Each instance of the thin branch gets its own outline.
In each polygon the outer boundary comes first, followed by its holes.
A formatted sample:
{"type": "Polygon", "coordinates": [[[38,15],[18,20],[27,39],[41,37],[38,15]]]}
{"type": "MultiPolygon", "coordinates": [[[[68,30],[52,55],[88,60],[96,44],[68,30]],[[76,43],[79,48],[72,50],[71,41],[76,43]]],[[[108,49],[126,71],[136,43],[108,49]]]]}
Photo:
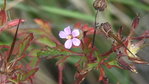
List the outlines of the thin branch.
{"type": "Polygon", "coordinates": [[[63,73],[64,65],[63,64],[59,64],[58,66],[59,74],[59,84],[63,84],[63,73]]]}
{"type": "Polygon", "coordinates": [[[94,26],[95,28],[93,36],[92,47],[93,49],[94,45],[95,39],[97,26],[97,22],[98,10],[97,11],[95,17],[95,21],[94,26]]]}
{"type": "Polygon", "coordinates": [[[6,0],[4,0],[3,10],[7,9],[6,8],[6,0]]]}
{"type": "Polygon", "coordinates": [[[13,41],[11,45],[11,46],[9,54],[7,58],[7,62],[8,62],[11,56],[16,42],[18,31],[21,20],[20,18],[19,20],[15,34],[13,41]]]}

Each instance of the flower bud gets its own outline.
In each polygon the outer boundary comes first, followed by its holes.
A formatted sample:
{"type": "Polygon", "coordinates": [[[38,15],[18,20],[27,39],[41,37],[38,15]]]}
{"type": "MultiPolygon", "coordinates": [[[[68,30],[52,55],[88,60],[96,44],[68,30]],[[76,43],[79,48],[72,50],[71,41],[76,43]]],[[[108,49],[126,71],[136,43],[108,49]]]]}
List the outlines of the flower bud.
{"type": "Polygon", "coordinates": [[[95,0],[93,4],[93,6],[96,10],[103,11],[105,11],[103,10],[107,7],[107,3],[106,0],[95,0]]]}
{"type": "Polygon", "coordinates": [[[112,27],[107,21],[106,23],[102,23],[101,26],[104,30],[106,32],[107,32],[111,31],[112,27]]]}

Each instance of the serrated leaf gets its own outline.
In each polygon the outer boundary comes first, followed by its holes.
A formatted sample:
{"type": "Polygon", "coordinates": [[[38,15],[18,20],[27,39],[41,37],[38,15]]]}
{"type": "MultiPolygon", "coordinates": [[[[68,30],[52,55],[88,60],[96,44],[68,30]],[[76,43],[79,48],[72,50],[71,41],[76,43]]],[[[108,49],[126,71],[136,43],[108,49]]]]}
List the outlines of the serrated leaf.
{"type": "Polygon", "coordinates": [[[38,42],[42,43],[43,44],[48,45],[50,47],[56,47],[56,43],[55,43],[48,38],[46,37],[41,37],[43,38],[39,38],[38,42]]]}
{"type": "Polygon", "coordinates": [[[108,64],[113,65],[118,65],[116,60],[111,60],[113,61],[108,62],[108,64]]]}
{"type": "Polygon", "coordinates": [[[14,20],[8,22],[7,24],[10,28],[11,27],[15,26],[19,24],[19,21],[20,20],[20,24],[21,23],[25,22],[25,20],[21,19],[22,20],[19,19],[14,19],[14,20]]]}
{"type": "Polygon", "coordinates": [[[42,19],[36,19],[34,20],[42,29],[43,27],[45,31],[51,32],[51,27],[47,21],[43,21],[42,19]]]}
{"type": "Polygon", "coordinates": [[[21,81],[25,81],[26,80],[31,76],[35,74],[38,70],[38,68],[34,68],[36,69],[33,69],[29,71],[28,72],[23,74],[22,76],[23,76],[21,79],[21,81]]]}
{"type": "Polygon", "coordinates": [[[9,21],[3,25],[0,29],[0,31],[2,31],[6,29],[11,28],[15,26],[17,26],[17,25],[24,22],[26,20],[21,19],[21,20],[19,19],[13,19],[15,20],[9,21]],[[20,23],[19,22],[19,20],[20,20],[20,23]]]}
{"type": "Polygon", "coordinates": [[[19,57],[22,56],[22,55],[26,50],[29,46],[31,42],[33,39],[33,34],[31,32],[22,42],[19,46],[19,51],[18,55],[19,57]]]}
{"type": "Polygon", "coordinates": [[[96,67],[97,65],[98,67],[98,63],[91,63],[87,65],[89,66],[87,67],[91,68],[91,69],[96,67]]]}
{"type": "Polygon", "coordinates": [[[48,48],[48,49],[37,53],[37,56],[53,56],[66,55],[64,56],[68,55],[72,55],[72,53],[70,52],[60,50],[53,48],[48,48]]]}

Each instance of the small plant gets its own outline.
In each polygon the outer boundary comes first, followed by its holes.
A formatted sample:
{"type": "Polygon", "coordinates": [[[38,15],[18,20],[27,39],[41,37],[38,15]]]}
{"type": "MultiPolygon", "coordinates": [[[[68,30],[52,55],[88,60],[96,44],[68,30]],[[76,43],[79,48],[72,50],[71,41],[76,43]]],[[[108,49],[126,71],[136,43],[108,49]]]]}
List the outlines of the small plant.
{"type": "MultiPolygon", "coordinates": [[[[4,8],[0,10],[0,26],[1,24],[0,32],[2,32],[10,28],[17,26],[14,38],[12,43],[9,47],[9,45],[0,45],[0,84],[9,84],[9,83],[13,84],[32,83],[32,78],[36,71],[37,73],[38,69],[35,65],[35,67],[33,67],[28,64],[25,65],[22,63],[21,62],[24,58],[28,56],[29,55],[25,53],[27,49],[30,45],[30,44],[33,39],[34,38],[32,33],[27,34],[23,36],[23,35],[21,36],[22,40],[17,40],[18,36],[17,37],[18,33],[19,25],[25,20],[21,19],[17,19],[10,21],[7,20],[7,15],[4,7],[4,8]],[[31,82],[26,82],[29,81],[31,82]]],[[[7,4],[3,5],[5,6],[7,4]]]]}
{"type": "Polygon", "coordinates": [[[4,5],[0,12],[0,33],[17,26],[13,41],[11,45],[0,45],[0,84],[34,84],[33,80],[35,76],[35,73],[39,70],[38,65],[41,59],[57,59],[56,65],[58,66],[59,77],[58,75],[58,83],[63,84],[63,72],[65,69],[65,65],[68,59],[72,57],[78,57],[79,59],[73,64],[76,68],[74,77],[75,79],[74,84],[81,84],[87,76],[88,73],[92,71],[98,71],[99,73],[98,81],[102,84],[109,84],[108,75],[107,77],[106,69],[116,68],[124,70],[128,70],[132,72],[138,73],[135,64],[149,64],[148,62],[141,58],[137,54],[140,49],[144,47],[144,39],[149,38],[149,31],[145,31],[141,36],[135,37],[135,31],[138,25],[139,25],[139,21],[140,17],[138,16],[135,17],[130,28],[130,31],[128,35],[124,37],[122,34],[123,26],[119,28],[118,32],[114,32],[111,24],[108,22],[101,23],[96,21],[99,12],[103,12],[107,8],[108,4],[107,0],[95,0],[92,6],[96,9],[95,22],[94,27],[90,27],[86,24],[77,23],[72,26],[67,26],[57,34],[58,37],[54,36],[50,24],[46,21],[39,19],[35,19],[35,22],[42,28],[34,29],[25,29],[25,32],[19,32],[19,25],[26,21],[23,19],[16,19],[9,22],[6,10],[6,0],[4,0],[4,5]],[[96,44],[94,44],[96,40],[95,37],[100,36],[114,40],[109,50],[103,53],[100,50],[100,48],[97,48],[96,44]],[[39,49],[35,49],[34,47],[28,51],[31,46],[32,41],[39,49]],[[115,53],[115,57],[111,57],[113,53],[115,53]],[[37,55],[37,57],[33,57],[32,55],[37,55]],[[23,62],[26,58],[28,61],[23,62]],[[34,59],[36,60],[29,60],[34,59]]]}
{"type": "MultiPolygon", "coordinates": [[[[136,55],[137,53],[141,48],[144,44],[144,39],[148,38],[148,33],[144,33],[140,36],[138,37],[134,37],[133,35],[137,26],[138,26],[139,22],[139,16],[138,17],[137,15],[133,21],[129,35],[125,38],[124,39],[122,34],[123,26],[119,29],[118,33],[114,33],[112,29],[112,26],[107,22],[101,24],[97,23],[96,19],[95,20],[95,28],[93,27],[89,27],[86,25],[79,24],[79,23],[70,28],[70,26],[64,28],[64,31],[60,31],[59,33],[59,37],[63,39],[67,39],[63,46],[63,44],[58,44],[61,42],[54,42],[56,46],[52,47],[48,46],[40,52],[38,54],[41,58],[47,56],[48,60],[49,59],[57,58],[58,60],[57,64],[59,68],[59,78],[59,84],[62,84],[62,73],[63,67],[68,58],[72,56],[80,56],[80,60],[74,64],[76,66],[77,70],[75,74],[75,83],[73,84],[80,84],[85,78],[90,71],[94,70],[98,70],[100,73],[99,78],[99,82],[104,84],[108,84],[109,82],[104,69],[106,67],[109,69],[113,68],[117,68],[131,71],[137,73],[136,66],[135,68],[134,63],[141,64],[149,64],[149,63],[144,60],[140,58],[136,55]],[[100,52],[96,47],[94,44],[96,34],[99,35],[105,35],[105,37],[113,39],[114,41],[112,45],[110,50],[104,53],[100,53],[100,52]],[[112,53],[116,53],[117,56],[113,59],[115,60],[110,60],[110,57],[112,53]],[[80,51],[73,51],[74,48],[76,48],[80,51]],[[134,42],[134,40],[138,40],[138,42],[134,42]],[[93,34],[93,40],[91,37],[93,34]]],[[[95,0],[94,4],[93,5],[97,11],[95,18],[96,18],[99,11],[102,12],[107,7],[107,3],[106,0],[95,0]]]]}

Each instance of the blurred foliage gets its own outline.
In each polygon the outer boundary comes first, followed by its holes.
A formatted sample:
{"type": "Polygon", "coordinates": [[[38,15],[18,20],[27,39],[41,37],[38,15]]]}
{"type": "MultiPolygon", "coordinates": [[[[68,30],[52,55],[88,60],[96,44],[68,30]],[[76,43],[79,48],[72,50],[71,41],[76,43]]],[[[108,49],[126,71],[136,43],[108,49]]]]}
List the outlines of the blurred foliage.
{"type": "MultiPolygon", "coordinates": [[[[34,19],[38,18],[49,21],[51,25],[51,27],[54,32],[62,29],[68,25],[72,25],[78,22],[80,22],[88,24],[93,27],[94,22],[94,18],[95,12],[94,8],[92,6],[93,0],[7,0],[7,7],[9,18],[10,20],[14,18],[22,17],[22,18],[26,19],[26,23],[21,27],[26,28],[29,30],[31,28],[40,28],[34,23],[34,19]]],[[[149,26],[148,21],[145,20],[146,17],[149,17],[149,1],[147,0],[108,0],[108,7],[105,12],[100,14],[102,16],[98,16],[99,18],[98,17],[99,22],[104,22],[108,20],[113,26],[116,31],[122,24],[125,28],[124,33],[124,35],[128,34],[129,28],[131,24],[133,18],[138,14],[140,14],[141,18],[141,22],[148,24],[146,25],[141,25],[139,29],[143,29],[140,32],[144,29],[149,29],[148,26],[149,26]]],[[[143,79],[145,78],[141,76],[143,75],[133,76],[132,78],[132,74],[131,74],[127,71],[116,69],[112,69],[108,70],[107,68],[108,77],[110,77],[110,82],[113,84],[139,84],[138,80],[142,81],[142,84],[147,84],[147,81],[149,82],[149,81],[143,79]],[[141,77],[141,79],[139,79],[133,78],[135,77],[141,77]]],[[[57,74],[58,73],[53,74],[52,69],[55,69],[51,66],[55,63],[49,61],[52,61],[48,59],[48,63],[44,63],[39,67],[44,67],[42,71],[41,69],[37,75],[40,75],[41,75],[42,78],[40,80],[40,76],[39,77],[39,79],[36,84],[44,83],[45,84],[56,84],[57,80],[53,75],[57,74]]],[[[68,59],[68,63],[66,66],[65,73],[65,78],[64,80],[65,84],[68,84],[73,83],[66,79],[73,79],[74,71],[74,66],[70,64],[69,63],[74,63],[76,57],[72,57],[72,59],[68,59]]],[[[110,47],[110,45],[108,41],[107,43],[107,39],[103,39],[103,38],[99,36],[95,37],[98,38],[95,45],[101,50],[101,52],[107,51],[110,47]]],[[[5,33],[1,33],[0,42],[0,44],[10,44],[12,41],[12,36],[7,32],[5,33]]],[[[96,74],[100,72],[92,72],[85,81],[84,84],[98,84],[96,80],[98,78],[96,74]],[[96,79],[90,80],[90,76],[94,76],[91,78],[95,78],[96,79]]],[[[3,0],[0,0],[0,6],[4,5],[3,4],[3,0]]],[[[47,41],[46,39],[43,40],[47,41]]]]}

